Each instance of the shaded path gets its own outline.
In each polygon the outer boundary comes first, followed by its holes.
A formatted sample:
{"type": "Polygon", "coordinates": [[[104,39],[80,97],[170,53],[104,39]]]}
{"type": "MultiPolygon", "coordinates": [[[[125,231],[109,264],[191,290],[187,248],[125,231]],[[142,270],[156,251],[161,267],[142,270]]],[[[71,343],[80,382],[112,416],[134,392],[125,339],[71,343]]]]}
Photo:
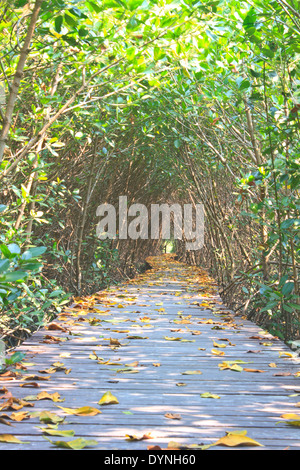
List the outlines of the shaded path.
{"type": "MultiPolygon", "coordinates": [[[[228,432],[246,430],[248,436],[264,446],[251,449],[300,449],[300,429],[288,425],[280,416],[284,413],[297,413],[296,403],[300,400],[295,391],[300,392],[300,378],[295,375],[300,369],[299,361],[282,342],[260,330],[258,326],[230,313],[219,299],[215,284],[204,272],[177,262],[169,255],[148,259],[154,268],[134,280],[77,302],[72,308],[68,308],[46,329],[40,330],[17,349],[26,353],[21,376],[7,378],[0,376],[1,435],[10,434],[27,444],[0,443],[0,449],[58,449],[51,441],[72,441],[79,438],[97,441],[96,449],[143,449],[157,445],[165,449],[172,440],[181,445],[205,445],[214,443],[228,432]],[[64,419],[56,428],[75,432],[71,437],[46,436],[41,428],[49,428],[46,423],[40,421],[42,411],[48,411],[64,419]],[[60,407],[76,409],[87,406],[95,408],[102,413],[91,416],[69,414],[60,407]],[[117,404],[100,405],[99,400],[109,390],[118,400],[117,404]],[[40,392],[58,393],[60,401],[49,399],[35,399],[40,392]],[[17,423],[8,419],[14,413],[25,412],[25,419],[17,423]],[[128,441],[128,436],[146,436],[153,438],[128,441]],[[13,411],[10,405],[20,407],[13,411]],[[10,422],[14,427],[3,423],[10,422]]],[[[219,445],[211,448],[216,450],[225,448],[219,445]]]]}

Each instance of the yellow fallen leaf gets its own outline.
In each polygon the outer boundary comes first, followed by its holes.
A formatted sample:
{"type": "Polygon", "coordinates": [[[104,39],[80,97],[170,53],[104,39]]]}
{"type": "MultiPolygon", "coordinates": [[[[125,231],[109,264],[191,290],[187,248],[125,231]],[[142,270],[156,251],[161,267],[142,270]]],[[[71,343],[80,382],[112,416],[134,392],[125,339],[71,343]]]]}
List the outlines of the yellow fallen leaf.
{"type": "Polygon", "coordinates": [[[225,348],[227,345],[223,343],[218,343],[214,341],[213,342],[213,346],[216,347],[221,348],[225,348]]]}
{"type": "Polygon", "coordinates": [[[282,418],[284,418],[289,425],[299,427],[300,425],[300,415],[299,415],[292,413],[288,413],[280,416],[282,418]]]}
{"type": "Polygon", "coordinates": [[[49,399],[55,402],[60,402],[65,400],[63,399],[61,399],[59,394],[60,393],[56,392],[52,394],[51,394],[45,391],[41,392],[36,396],[37,401],[38,400],[49,399]]]}
{"type": "Polygon", "coordinates": [[[216,349],[212,349],[211,352],[212,354],[220,356],[224,356],[225,354],[225,352],[224,351],[220,351],[216,349]]]}
{"type": "Polygon", "coordinates": [[[203,373],[199,370],[188,370],[184,372],[183,371],[182,375],[192,375],[201,374],[203,373]]]}
{"type": "Polygon", "coordinates": [[[58,406],[58,407],[68,414],[72,415],[83,416],[94,416],[100,413],[101,413],[101,411],[95,408],[89,406],[85,406],[78,408],[73,409],[71,408],[64,407],[58,406]]]}
{"type": "Polygon", "coordinates": [[[105,393],[104,394],[98,403],[100,405],[117,404],[119,403],[118,399],[109,391],[105,393]]]}
{"type": "Polygon", "coordinates": [[[19,422],[29,417],[29,416],[28,412],[24,411],[20,411],[22,412],[13,412],[10,416],[11,419],[15,421],[19,422]]]}
{"type": "Polygon", "coordinates": [[[284,356],[290,357],[294,357],[294,354],[293,353],[285,352],[279,352],[279,357],[284,356]]]}
{"type": "Polygon", "coordinates": [[[212,394],[209,392],[204,392],[206,393],[202,393],[201,396],[200,394],[201,398],[207,398],[220,399],[220,396],[216,395],[217,394],[212,394]]]}
{"type": "Polygon", "coordinates": [[[180,449],[181,445],[182,444],[180,444],[175,441],[170,441],[168,444],[167,448],[171,450],[180,449]]]}
{"type": "Polygon", "coordinates": [[[14,436],[10,434],[0,434],[0,442],[11,443],[16,444],[14,443],[20,444],[24,443],[14,436]]]}
{"type": "Polygon", "coordinates": [[[247,437],[247,431],[235,431],[233,432],[226,432],[226,435],[221,438],[213,444],[214,446],[221,445],[232,447],[239,446],[264,446],[251,438],[247,437]]]}

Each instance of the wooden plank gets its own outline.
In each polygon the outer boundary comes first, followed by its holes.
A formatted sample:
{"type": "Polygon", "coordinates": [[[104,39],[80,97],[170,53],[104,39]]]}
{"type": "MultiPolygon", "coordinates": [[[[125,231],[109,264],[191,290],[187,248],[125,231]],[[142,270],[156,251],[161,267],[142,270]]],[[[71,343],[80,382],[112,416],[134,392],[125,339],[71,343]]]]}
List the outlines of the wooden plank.
{"type": "MultiPolygon", "coordinates": [[[[199,291],[199,283],[192,281],[193,271],[190,267],[170,261],[166,268],[165,258],[157,258],[157,271],[152,271],[129,283],[108,290],[66,309],[53,323],[62,327],[64,331],[45,327],[34,334],[17,349],[27,354],[20,375],[9,381],[0,376],[0,390],[3,386],[15,398],[28,400],[22,411],[50,411],[65,418],[59,429],[73,429],[77,438],[97,439],[99,449],[147,449],[148,444],[166,447],[171,439],[187,445],[203,443],[210,444],[224,435],[226,431],[244,429],[253,438],[269,449],[299,449],[299,429],[288,425],[280,416],[284,413],[296,413],[300,390],[299,357],[291,352],[286,345],[251,322],[236,316],[222,304],[211,281],[199,291]],[[80,416],[68,415],[59,406],[73,408],[92,406],[102,412],[96,416],[80,416]],[[236,361],[244,369],[263,370],[264,372],[221,370],[220,365],[225,361],[236,361]],[[32,398],[42,391],[58,392],[63,401],[37,400],[32,398]],[[100,407],[98,403],[102,395],[109,390],[118,398],[119,403],[100,407]],[[126,434],[139,434],[148,431],[156,438],[145,441],[129,442],[125,439],[126,434]],[[180,413],[181,420],[166,419],[165,413],[180,413]],[[204,392],[217,394],[219,398],[202,398],[204,392]],[[121,346],[112,345],[110,338],[120,342],[121,346]],[[186,374],[186,371],[200,371],[201,374],[186,374]],[[170,337],[182,339],[170,342],[170,337]],[[224,351],[224,356],[213,355],[224,351]],[[98,360],[90,356],[96,353],[98,360]]],[[[57,449],[42,435],[40,419],[36,416],[20,422],[11,422],[14,427],[0,423],[0,434],[9,433],[29,443],[25,444],[0,443],[0,449],[52,450],[57,449]]],[[[6,402],[7,394],[0,395],[0,406],[6,402]]],[[[11,415],[12,410],[1,410],[0,414],[11,415]]],[[[219,445],[213,449],[225,449],[219,445]]]]}

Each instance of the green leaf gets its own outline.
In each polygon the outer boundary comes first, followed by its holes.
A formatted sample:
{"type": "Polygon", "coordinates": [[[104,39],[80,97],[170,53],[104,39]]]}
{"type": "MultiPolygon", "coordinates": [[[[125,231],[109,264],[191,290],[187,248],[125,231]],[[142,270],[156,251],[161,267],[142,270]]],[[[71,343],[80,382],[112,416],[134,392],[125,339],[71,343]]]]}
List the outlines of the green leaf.
{"type": "Polygon", "coordinates": [[[6,260],[0,260],[0,273],[8,269],[10,265],[10,264],[9,260],[5,259],[6,260]]]}
{"type": "Polygon", "coordinates": [[[16,271],[14,272],[7,273],[3,276],[1,276],[0,281],[1,282],[13,282],[22,280],[27,277],[28,277],[28,272],[16,271]]]}
{"type": "Polygon", "coordinates": [[[63,441],[51,441],[48,437],[43,437],[46,439],[52,444],[57,447],[62,448],[70,449],[74,450],[78,450],[82,449],[86,447],[90,447],[97,446],[98,442],[95,440],[87,440],[83,438],[79,438],[72,441],[67,441],[69,442],[63,441]]]}
{"type": "Polygon", "coordinates": [[[283,287],[281,293],[285,296],[289,295],[293,290],[294,288],[294,282],[290,281],[288,282],[286,282],[283,287]]]}
{"type": "Polygon", "coordinates": [[[40,256],[47,250],[47,247],[41,246],[42,247],[37,247],[31,248],[23,253],[21,257],[21,259],[26,260],[39,257],[40,256]]]}
{"type": "Polygon", "coordinates": [[[67,437],[73,437],[75,434],[74,430],[60,430],[48,428],[39,428],[44,432],[42,433],[50,435],[54,436],[67,437]]]}
{"type": "Polygon", "coordinates": [[[10,365],[13,364],[20,362],[26,357],[26,354],[24,354],[20,352],[17,352],[5,360],[6,364],[10,365]]]}
{"type": "Polygon", "coordinates": [[[54,21],[55,23],[55,28],[56,32],[60,33],[61,32],[61,28],[63,21],[63,17],[61,16],[57,16],[59,17],[56,17],[54,21]]]}

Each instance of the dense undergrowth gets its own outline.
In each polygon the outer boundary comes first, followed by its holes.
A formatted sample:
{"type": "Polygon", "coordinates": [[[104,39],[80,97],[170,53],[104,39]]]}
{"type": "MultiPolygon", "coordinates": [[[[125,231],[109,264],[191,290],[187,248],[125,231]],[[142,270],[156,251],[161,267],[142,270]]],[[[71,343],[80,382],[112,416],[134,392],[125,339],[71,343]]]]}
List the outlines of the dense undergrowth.
{"type": "Polygon", "coordinates": [[[184,240],[171,241],[180,259],[206,268],[217,281],[224,301],[238,312],[265,326],[273,333],[286,341],[300,337],[299,309],[299,88],[300,16],[297,0],[277,0],[242,2],[230,0],[195,1],[172,0],[34,1],[1,1],[0,22],[0,103],[2,131],[0,137],[0,336],[9,344],[15,344],[43,324],[75,296],[92,293],[108,285],[133,276],[143,267],[145,258],[161,250],[161,240],[99,239],[96,234],[98,204],[107,202],[117,207],[119,196],[127,196],[128,204],[203,203],[205,210],[205,245],[200,251],[186,251],[184,240]]]}

